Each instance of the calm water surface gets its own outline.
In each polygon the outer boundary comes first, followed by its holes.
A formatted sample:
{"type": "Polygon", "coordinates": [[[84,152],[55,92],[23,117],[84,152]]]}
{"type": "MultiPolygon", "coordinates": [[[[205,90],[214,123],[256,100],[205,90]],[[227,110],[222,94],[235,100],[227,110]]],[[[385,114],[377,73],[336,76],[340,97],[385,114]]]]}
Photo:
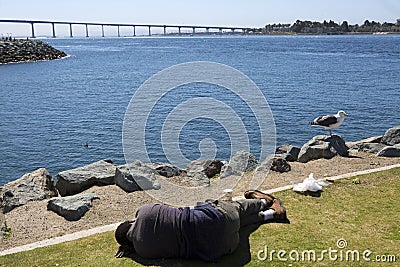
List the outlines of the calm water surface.
{"type": "MultiPolygon", "coordinates": [[[[120,165],[124,163],[121,136],[124,114],[131,97],[140,85],[154,74],[175,64],[193,61],[211,61],[225,64],[237,69],[252,79],[262,91],[270,106],[275,120],[277,135],[277,145],[288,143],[301,145],[315,135],[326,133],[323,129],[307,126],[308,122],[320,115],[336,113],[341,108],[351,115],[335,133],[340,134],[348,142],[384,133],[387,128],[400,124],[400,35],[366,36],[308,36],[177,38],[112,38],[80,39],[49,39],[45,41],[70,55],[67,59],[46,62],[0,65],[0,186],[40,167],[46,167],[54,176],[60,171],[81,166],[105,158],[110,158],[120,165]],[[87,142],[90,146],[86,149],[82,144],[87,142]]],[[[261,140],[257,131],[253,131],[256,123],[249,107],[243,106],[235,96],[222,88],[201,84],[185,86],[160,101],[154,108],[146,128],[152,133],[145,137],[148,151],[153,161],[166,161],[161,149],[160,128],[168,113],[182,101],[191,97],[210,96],[231,105],[243,120],[250,136],[252,152],[258,154],[261,140]]],[[[207,137],[213,139],[218,149],[217,158],[227,160],[230,154],[229,145],[229,136],[222,126],[210,120],[200,118],[190,122],[181,129],[181,151],[188,159],[196,159],[200,156],[198,146],[200,141],[207,137]]]]}

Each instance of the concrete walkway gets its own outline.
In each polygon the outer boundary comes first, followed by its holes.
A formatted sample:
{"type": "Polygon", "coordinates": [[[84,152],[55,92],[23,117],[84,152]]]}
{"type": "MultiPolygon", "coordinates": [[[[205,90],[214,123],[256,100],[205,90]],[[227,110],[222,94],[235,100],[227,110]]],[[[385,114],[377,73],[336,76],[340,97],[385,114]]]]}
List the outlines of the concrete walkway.
{"type": "Polygon", "coordinates": [[[24,251],[33,250],[33,249],[48,246],[57,244],[82,238],[92,235],[96,234],[115,230],[120,223],[117,223],[98,227],[69,234],[44,240],[29,244],[13,248],[6,250],[0,252],[0,256],[4,256],[4,255],[16,253],[24,251]]]}
{"type": "MultiPolygon", "coordinates": [[[[69,234],[62,236],[49,239],[13,248],[6,250],[0,252],[0,256],[16,253],[24,251],[32,250],[36,248],[48,246],[57,244],[78,239],[90,236],[95,234],[102,233],[115,230],[120,222],[117,223],[103,226],[102,226],[69,234]]],[[[350,177],[382,171],[400,167],[400,164],[393,165],[372,169],[339,175],[322,179],[320,180],[327,180],[325,179],[333,180],[337,180],[350,177]]],[[[295,186],[293,184],[264,191],[268,193],[273,193],[291,189],[295,186]]],[[[243,199],[243,196],[233,197],[233,200],[243,199]]]]}

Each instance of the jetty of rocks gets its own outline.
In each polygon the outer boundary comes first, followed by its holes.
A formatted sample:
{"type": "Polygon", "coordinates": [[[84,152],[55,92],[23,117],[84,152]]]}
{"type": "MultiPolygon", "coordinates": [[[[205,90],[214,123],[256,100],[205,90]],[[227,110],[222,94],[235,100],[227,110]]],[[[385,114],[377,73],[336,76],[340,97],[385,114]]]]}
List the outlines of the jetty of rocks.
{"type": "Polygon", "coordinates": [[[51,46],[39,40],[21,39],[14,39],[8,38],[6,39],[0,39],[0,64],[12,63],[27,62],[31,62],[47,60],[60,59],[67,56],[67,54],[54,48],[51,46]]]}
{"type": "Polygon", "coordinates": [[[17,207],[24,205],[30,201],[47,199],[48,203],[47,208],[55,212],[69,221],[79,220],[92,206],[92,201],[100,198],[94,193],[84,193],[83,191],[97,185],[101,186],[116,185],[128,193],[140,190],[157,190],[162,187],[158,179],[174,179],[181,185],[193,187],[211,186],[211,179],[223,179],[229,176],[239,176],[246,172],[262,171],[266,172],[270,170],[281,173],[292,171],[289,162],[306,162],[323,158],[330,159],[336,156],[348,157],[349,153],[366,152],[373,153],[377,157],[400,157],[400,125],[388,129],[383,136],[376,136],[354,142],[345,142],[342,137],[335,135],[331,136],[321,135],[315,136],[300,148],[289,144],[279,146],[276,150],[274,156],[266,159],[262,162],[258,162],[256,156],[247,151],[238,151],[227,163],[215,159],[197,160],[190,162],[184,171],[168,163],[145,163],[137,160],[128,164],[117,166],[111,159],[105,159],[77,168],[60,172],[53,178],[49,172],[43,168],[27,174],[16,180],[0,187],[0,213],[7,213],[17,207]]]}

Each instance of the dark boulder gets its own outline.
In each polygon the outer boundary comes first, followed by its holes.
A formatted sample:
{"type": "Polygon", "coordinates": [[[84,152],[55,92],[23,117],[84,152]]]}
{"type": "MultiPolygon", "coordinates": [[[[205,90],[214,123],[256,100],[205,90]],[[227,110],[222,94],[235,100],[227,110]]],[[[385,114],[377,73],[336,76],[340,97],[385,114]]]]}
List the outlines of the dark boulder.
{"type": "Polygon", "coordinates": [[[400,157],[400,144],[397,144],[393,146],[387,146],[385,147],[376,154],[377,156],[388,157],[400,157]]]}
{"type": "Polygon", "coordinates": [[[92,205],[92,201],[100,198],[93,193],[85,193],[85,194],[63,197],[56,197],[49,200],[47,205],[47,209],[55,212],[59,215],[70,221],[77,221],[90,209],[92,205]]]}
{"type": "Polygon", "coordinates": [[[175,166],[171,164],[165,163],[149,163],[146,165],[153,169],[160,175],[168,178],[181,175],[182,171],[182,170],[175,166]]]}
{"type": "Polygon", "coordinates": [[[298,161],[304,163],[309,162],[307,161],[323,158],[328,159],[332,158],[337,155],[344,156],[348,156],[348,152],[349,148],[345,144],[344,140],[340,136],[336,135],[330,136],[323,135],[319,135],[314,137],[309,141],[303,145],[298,156],[298,161]]]}
{"type": "Polygon", "coordinates": [[[206,167],[205,173],[209,179],[215,176],[216,175],[220,174],[223,164],[224,166],[223,162],[222,162],[218,160],[212,160],[212,161],[207,168],[206,167]]]}
{"type": "Polygon", "coordinates": [[[278,157],[274,157],[272,160],[270,169],[274,171],[282,173],[285,172],[289,172],[291,169],[291,167],[287,161],[283,158],[278,157]]]}
{"type": "Polygon", "coordinates": [[[53,179],[49,172],[45,168],[41,168],[30,173],[24,175],[20,178],[14,181],[7,184],[0,188],[1,196],[2,201],[1,202],[2,209],[4,213],[8,212],[17,207],[25,204],[29,201],[41,200],[53,197],[58,195],[57,191],[53,183],[53,179]]]}
{"type": "Polygon", "coordinates": [[[289,144],[284,144],[286,145],[279,146],[276,150],[275,154],[280,157],[286,160],[286,161],[290,161],[292,162],[297,161],[298,155],[300,151],[300,148],[289,144]]]}

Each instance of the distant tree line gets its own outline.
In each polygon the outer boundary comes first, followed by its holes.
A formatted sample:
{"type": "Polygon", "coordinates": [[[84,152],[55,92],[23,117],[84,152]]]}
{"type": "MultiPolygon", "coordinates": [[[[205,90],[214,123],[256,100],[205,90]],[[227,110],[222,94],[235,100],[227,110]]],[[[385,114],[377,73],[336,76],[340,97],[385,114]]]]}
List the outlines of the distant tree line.
{"type": "Polygon", "coordinates": [[[346,20],[339,24],[331,20],[328,22],[325,20],[321,22],[304,21],[298,20],[294,23],[292,25],[288,24],[268,24],[263,28],[259,28],[249,29],[246,33],[261,34],[338,34],[361,33],[400,33],[400,19],[398,19],[396,23],[390,23],[386,22],[382,23],[373,21],[366,20],[362,25],[354,24],[356,25],[350,25],[346,20]]]}

